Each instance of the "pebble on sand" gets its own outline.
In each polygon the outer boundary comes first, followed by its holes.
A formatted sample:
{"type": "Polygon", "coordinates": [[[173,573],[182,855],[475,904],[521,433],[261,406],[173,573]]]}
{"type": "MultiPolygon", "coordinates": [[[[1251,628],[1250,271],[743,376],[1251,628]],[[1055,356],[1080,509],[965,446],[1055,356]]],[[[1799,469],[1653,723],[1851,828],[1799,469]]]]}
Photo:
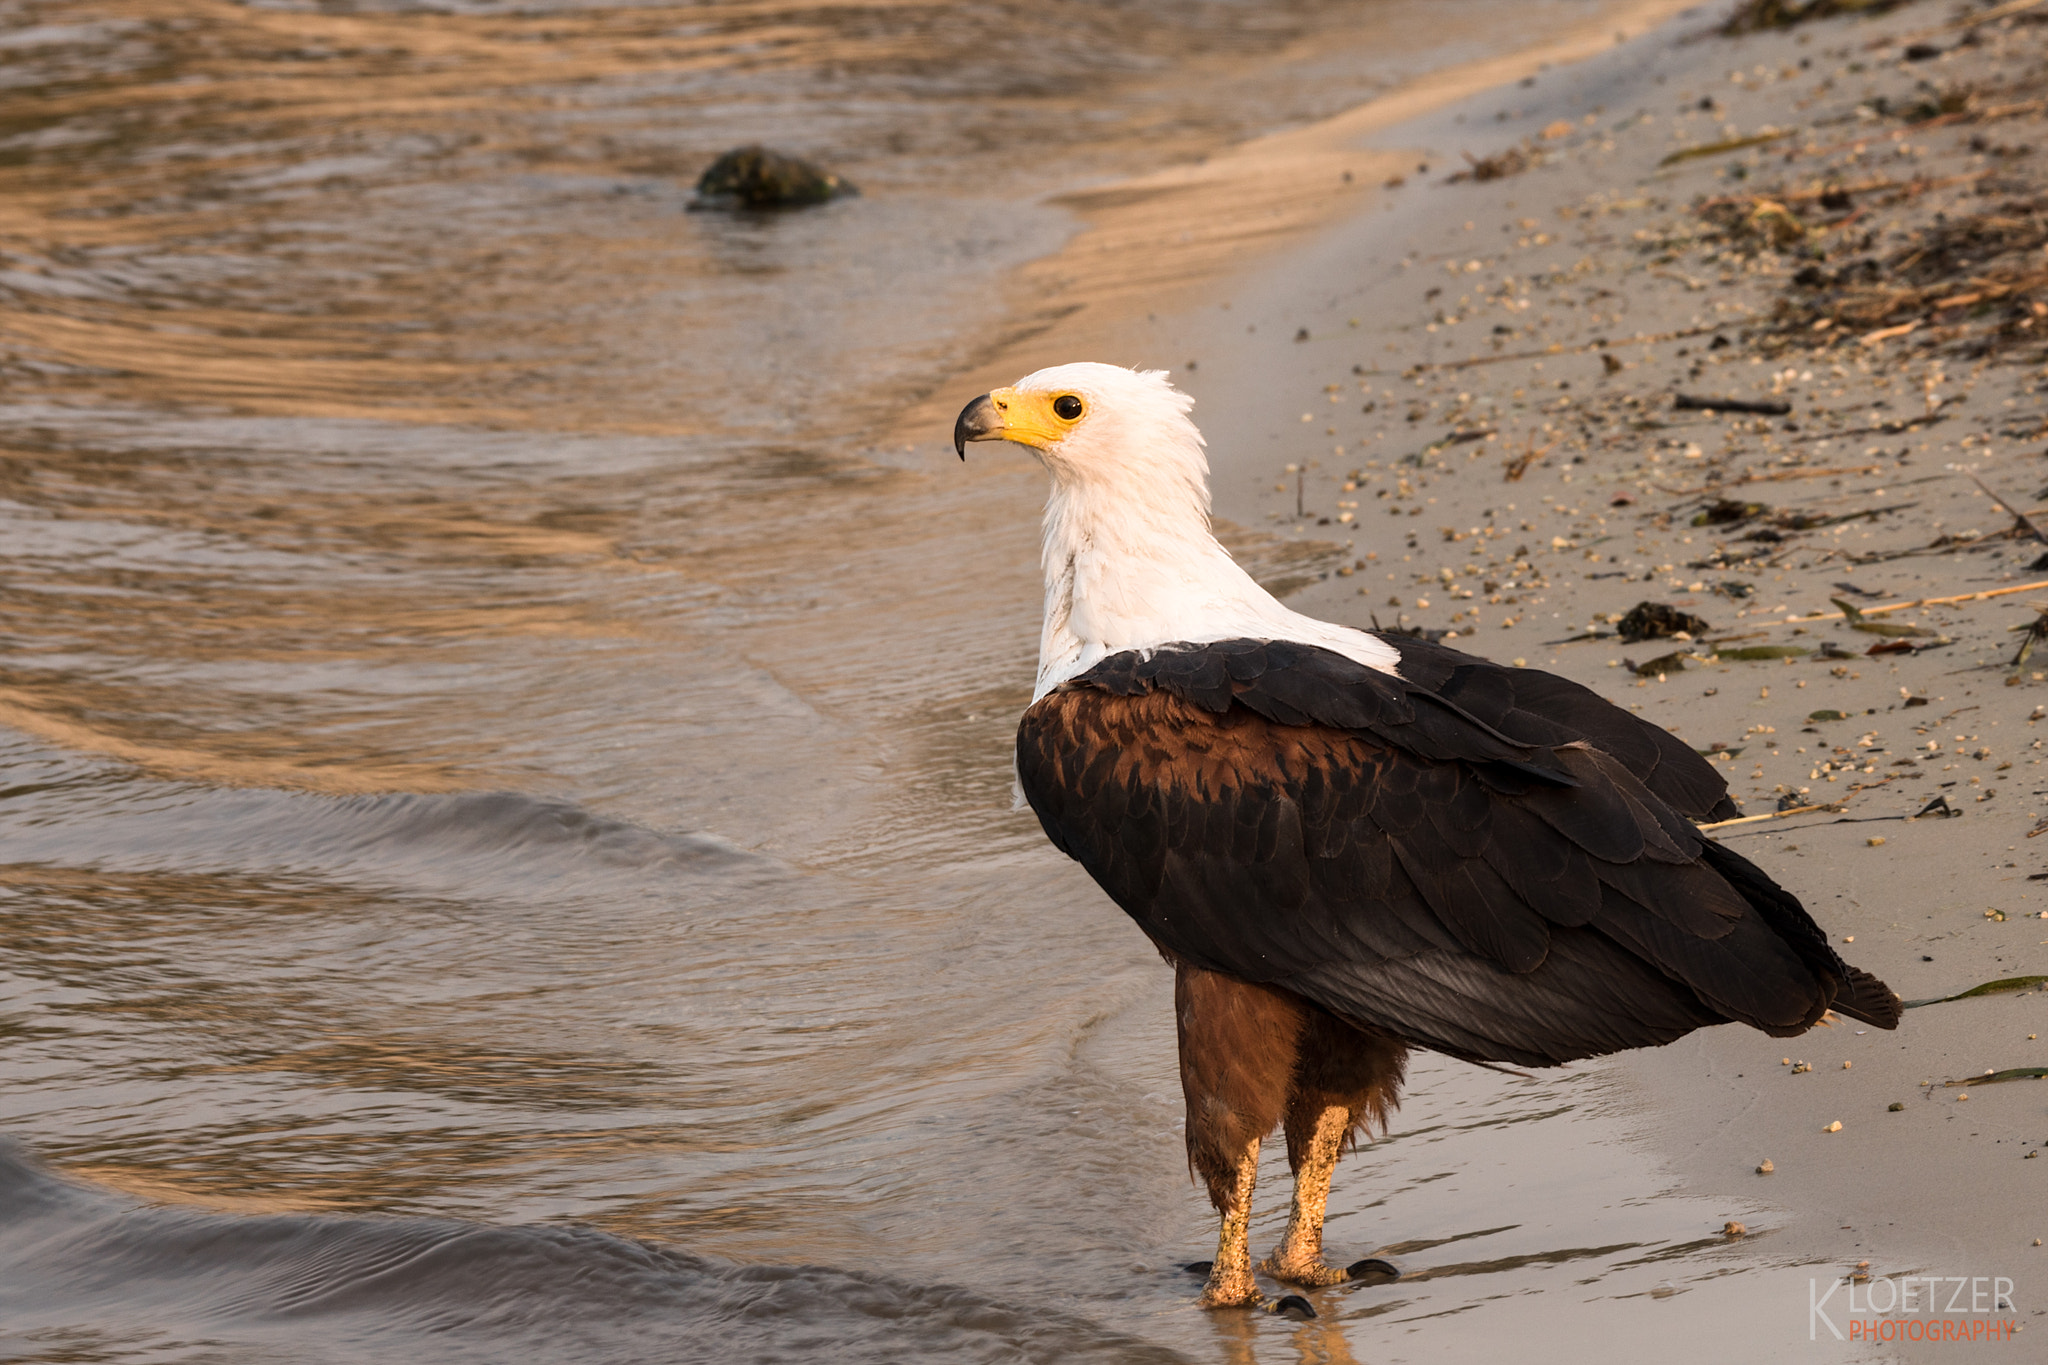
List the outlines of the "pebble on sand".
{"type": "Polygon", "coordinates": [[[1731,1238],[1741,1237],[1746,1234],[1746,1227],[1742,1222],[1730,1220],[1725,1223],[1723,1231],[1724,1235],[1731,1238]]]}
{"type": "Polygon", "coordinates": [[[1775,1169],[1774,1163],[1769,1158],[1765,1158],[1756,1168],[1756,1172],[1761,1175],[1767,1175],[1773,1173],[1775,1169]]]}
{"type": "Polygon", "coordinates": [[[1834,1133],[1842,1130],[1844,1124],[1839,1120],[1834,1120],[1821,1131],[1829,1133],[1834,1133]]]}

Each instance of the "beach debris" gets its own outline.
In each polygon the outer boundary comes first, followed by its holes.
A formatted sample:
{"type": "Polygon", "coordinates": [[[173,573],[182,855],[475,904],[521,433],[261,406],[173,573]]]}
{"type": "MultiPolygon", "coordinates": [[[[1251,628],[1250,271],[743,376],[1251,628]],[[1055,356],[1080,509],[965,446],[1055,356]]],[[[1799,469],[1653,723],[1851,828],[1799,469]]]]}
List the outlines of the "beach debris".
{"type": "Polygon", "coordinates": [[[1809,713],[1807,720],[1811,722],[1819,722],[1845,720],[1849,718],[1848,714],[1836,709],[1822,709],[1809,713]]]}
{"type": "Polygon", "coordinates": [[[693,207],[729,206],[750,209],[776,209],[814,205],[858,193],[857,188],[834,173],[801,159],[755,143],[723,153],[701,176],[696,187],[698,202],[693,207]]]}
{"type": "Polygon", "coordinates": [[[1533,434],[1526,441],[1522,450],[1513,454],[1504,462],[1503,479],[1507,482],[1519,482],[1530,467],[1543,458],[1562,438],[1555,439],[1539,447],[1533,434]]]}
{"type": "Polygon", "coordinates": [[[1887,1107],[1887,1112],[1903,1112],[1905,1108],[1904,1102],[1899,1101],[1893,1101],[1887,1107]]]}
{"type": "MultiPolygon", "coordinates": [[[[1840,812],[1844,803],[1798,804],[1804,800],[1789,794],[1780,797],[1779,807],[1771,813],[1741,817],[1698,825],[1697,829],[1704,832],[1737,826],[1766,822],[1801,814],[1821,812],[1840,812]]],[[[1787,846],[1788,851],[1794,850],[1797,846],[1787,846]]]]}
{"type": "Polygon", "coordinates": [[[1822,1131],[1828,1133],[1836,1133],[1842,1131],[1844,1124],[1838,1119],[1823,1127],[1822,1131]]]}
{"type": "Polygon", "coordinates": [[[2048,543],[2048,534],[2024,512],[2005,499],[1973,471],[1965,471],[1978,488],[1997,505],[2015,518],[2015,530],[2024,532],[2040,542],[2048,543]]]}
{"type": "Polygon", "coordinates": [[[1890,637],[1917,637],[1934,638],[1936,633],[1913,625],[1902,623],[1866,620],[1864,611],[1842,598],[1830,598],[1831,603],[1840,610],[1845,621],[1852,630],[1890,637]]]}
{"type": "Polygon", "coordinates": [[[1443,630],[1427,629],[1419,625],[1404,625],[1382,626],[1374,613],[1371,617],[1374,633],[1420,639],[1433,643],[1443,640],[1449,632],[1443,630]]]}
{"type": "Polygon", "coordinates": [[[1721,498],[1710,503],[1691,519],[1692,526],[1725,526],[1736,525],[1771,512],[1769,505],[1759,502],[1747,502],[1735,499],[1721,498]]]}
{"type": "Polygon", "coordinates": [[[1802,1059],[1793,1063],[1788,1074],[1806,1074],[1812,1071],[1811,1064],[1802,1059]]]}
{"type": "Polygon", "coordinates": [[[1723,1235],[1729,1238],[1738,1238],[1744,1236],[1747,1231],[1746,1226],[1741,1221],[1729,1220],[1724,1224],[1723,1235]]]}
{"type": "MultiPolygon", "coordinates": [[[[2002,1083],[2015,1081],[2048,1079],[2048,1067],[2033,1066],[2002,1069],[1987,1069],[1982,1075],[1945,1081],[1940,1083],[1946,1088],[1974,1085],[2002,1083]]],[[[1959,1094],[1959,1099],[1968,1097],[1959,1094]]]]}
{"type": "Polygon", "coordinates": [[[1906,818],[1910,821],[1926,818],[1959,818],[1964,812],[1951,806],[1945,794],[1934,797],[1912,816],[1906,818]]]}
{"type": "Polygon", "coordinates": [[[1539,162],[1541,157],[1520,146],[1513,146],[1487,157],[1476,158],[1469,152],[1461,153],[1468,164],[1467,168],[1451,174],[1445,183],[1486,182],[1518,174],[1539,162]]]}
{"type": "Polygon", "coordinates": [[[2010,627],[2009,631],[2025,632],[2015,654],[2009,665],[2010,669],[2017,670],[2027,663],[2037,644],[2048,639],[2048,607],[2037,607],[2034,620],[2010,627]]]}
{"type": "Polygon", "coordinates": [[[1706,620],[1669,605],[1642,600],[1616,623],[1619,636],[1624,643],[1634,643],[1645,639],[1674,638],[1688,640],[1711,631],[1712,627],[1706,620]]]}
{"type": "Polygon", "coordinates": [[[1767,1157],[1760,1162],[1756,1169],[1756,1173],[1763,1175],[1767,1175],[1772,1174],[1775,1170],[1774,1162],[1767,1157]]]}
{"type": "Polygon", "coordinates": [[[1904,1002],[1903,1007],[1909,1009],[1985,996],[2014,993],[2043,985],[2048,982],[2048,975],[2031,975],[1991,981],[1955,994],[1941,997],[1904,1002]]]}
{"type": "Polygon", "coordinates": [[[1621,661],[1623,667],[1639,677],[1662,676],[1686,670],[1686,662],[1691,656],[1687,651],[1678,651],[1651,659],[1640,665],[1625,657],[1621,661]]]}
{"type": "Polygon", "coordinates": [[[1692,160],[1720,155],[1778,141],[1790,136],[1789,132],[1775,131],[1744,137],[1738,137],[1682,149],[1666,155],[1658,163],[1660,168],[1692,160]]]}
{"type": "Polygon", "coordinates": [[[1783,249],[1797,243],[1806,237],[1808,230],[1805,224],[1782,203],[1767,199],[1758,201],[1743,225],[1745,230],[1776,248],[1783,249]]]}
{"type": "Polygon", "coordinates": [[[1786,415],[1792,411],[1791,403],[1777,400],[1750,400],[1679,393],[1674,395],[1673,410],[1696,410],[1714,412],[1733,412],[1760,415],[1786,415]]]}
{"type": "MultiPolygon", "coordinates": [[[[1878,847],[1883,846],[1887,842],[1885,838],[1881,836],[1872,836],[1866,839],[1867,846],[1872,847],[1878,847]]],[[[1845,1061],[1845,1068],[1848,1064],[1845,1061]]]]}
{"type": "Polygon", "coordinates": [[[1718,649],[1715,658],[1726,661],[1760,661],[1804,657],[1814,652],[1807,647],[1786,645],[1763,645],[1718,649]]]}
{"type": "Polygon", "coordinates": [[[1814,20],[1850,14],[1879,14],[1894,8],[1907,0],[1803,0],[1742,0],[1723,22],[1722,33],[1732,36],[1768,29],[1786,29],[1814,20]]]}
{"type": "Polygon", "coordinates": [[[2038,325],[2048,300],[2048,196],[2008,199],[1986,210],[1944,212],[1922,230],[1883,237],[1900,243],[1882,256],[1864,253],[1825,271],[1816,265],[1796,274],[1768,324],[1766,353],[1792,345],[1843,344],[1853,335],[1866,347],[1925,331],[1924,349],[1945,347],[1972,358],[1991,357],[2039,343],[2038,325]]]}

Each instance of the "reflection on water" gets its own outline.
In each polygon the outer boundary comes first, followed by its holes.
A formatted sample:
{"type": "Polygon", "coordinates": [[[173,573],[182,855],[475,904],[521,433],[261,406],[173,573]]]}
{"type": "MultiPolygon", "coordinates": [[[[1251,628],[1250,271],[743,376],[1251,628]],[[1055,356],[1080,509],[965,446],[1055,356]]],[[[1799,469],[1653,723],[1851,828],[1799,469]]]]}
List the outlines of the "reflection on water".
{"type": "MultiPolygon", "coordinates": [[[[400,1359],[566,1359],[898,1359],[1350,1359],[1342,1324],[1452,1313],[1505,1290],[1578,1282],[1674,1243],[1667,1213],[1503,1227],[1495,1202],[1510,1164],[1557,1201],[1648,1177],[1580,1156],[1618,1122],[1587,1074],[1522,1085],[1429,1066],[1400,1129],[1340,1181],[1333,1243],[1400,1246],[1424,1273],[1400,1292],[1325,1292],[1319,1324],[1194,1315],[1178,1263],[1204,1253],[1208,1217],[1183,1175],[1167,983],[1150,949],[1009,805],[1008,738],[1033,676],[1037,478],[1017,459],[950,465],[943,435],[890,422],[977,347],[1068,305],[1004,295],[1005,272],[1072,230],[1050,195],[1354,101],[1491,9],[1402,3],[390,5],[71,0],[13,6],[0,61],[0,1122],[29,1147],[0,1152],[0,1355],[28,1360],[145,1360],[400,1359]],[[863,184],[865,197],[786,218],[686,212],[689,180],[719,149],[758,137],[821,157],[863,184]]],[[[1277,587],[1327,571],[1323,550],[1230,534],[1277,587]]]]}

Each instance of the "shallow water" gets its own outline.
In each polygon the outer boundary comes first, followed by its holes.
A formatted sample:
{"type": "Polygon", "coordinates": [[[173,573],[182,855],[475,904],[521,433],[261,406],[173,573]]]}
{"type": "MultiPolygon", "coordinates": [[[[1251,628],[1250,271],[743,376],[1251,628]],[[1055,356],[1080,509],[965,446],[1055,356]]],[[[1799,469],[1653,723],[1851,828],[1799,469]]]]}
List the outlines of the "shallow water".
{"type": "MultiPolygon", "coordinates": [[[[0,1356],[25,1360],[1061,1359],[1349,1358],[1338,1320],[1419,1320],[1697,1248],[1672,1240],[1670,1208],[1584,1226],[1501,1215],[1503,1170],[1541,1213],[1656,1186],[1648,1159],[1618,1157],[1628,1106],[1597,1070],[1521,1083],[1427,1062],[1395,1136],[1358,1161],[1330,1225],[1342,1246],[1393,1245],[1420,1273],[1396,1294],[1326,1297],[1323,1325],[1209,1321],[1176,1264],[1206,1254],[1211,1222],[1183,1173],[1167,976],[1144,942],[1009,804],[1008,737],[1029,690],[1036,636],[1035,475],[1015,459],[951,465],[943,434],[889,423],[961,361],[1043,318],[1000,282],[1073,230],[1046,196],[1354,102],[1415,66],[1484,51],[1485,4],[329,6],[87,1],[13,7],[0,47],[0,419],[0,1122],[0,1356]],[[781,218],[686,212],[689,180],[718,149],[758,137],[825,158],[865,187],[864,197],[781,218]]],[[[1284,589],[1319,552],[1232,533],[1260,574],[1284,589]]]]}

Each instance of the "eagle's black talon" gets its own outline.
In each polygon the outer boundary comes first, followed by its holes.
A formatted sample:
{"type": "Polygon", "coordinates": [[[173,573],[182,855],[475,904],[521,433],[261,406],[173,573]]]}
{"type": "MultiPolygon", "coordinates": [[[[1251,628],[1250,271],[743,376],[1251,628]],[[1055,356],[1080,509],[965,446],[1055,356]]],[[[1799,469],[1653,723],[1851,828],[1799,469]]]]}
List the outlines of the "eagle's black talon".
{"type": "Polygon", "coordinates": [[[1346,1268],[1347,1276],[1352,1280],[1362,1280],[1372,1276],[1376,1282],[1382,1283],[1398,1281],[1402,1276],[1398,1268],[1386,1260],[1377,1258],[1366,1258],[1353,1263],[1346,1268]]]}
{"type": "Polygon", "coordinates": [[[1269,1310],[1272,1314],[1281,1315],[1290,1312],[1297,1312],[1305,1319],[1315,1319],[1318,1315],[1313,1306],[1301,1295],[1286,1295],[1273,1302],[1269,1310]]]}
{"type": "Polygon", "coordinates": [[[1199,1261],[1186,1264],[1182,1269],[1188,1274],[1205,1278],[1212,1272],[1213,1262],[1209,1261],[1199,1261]]]}

